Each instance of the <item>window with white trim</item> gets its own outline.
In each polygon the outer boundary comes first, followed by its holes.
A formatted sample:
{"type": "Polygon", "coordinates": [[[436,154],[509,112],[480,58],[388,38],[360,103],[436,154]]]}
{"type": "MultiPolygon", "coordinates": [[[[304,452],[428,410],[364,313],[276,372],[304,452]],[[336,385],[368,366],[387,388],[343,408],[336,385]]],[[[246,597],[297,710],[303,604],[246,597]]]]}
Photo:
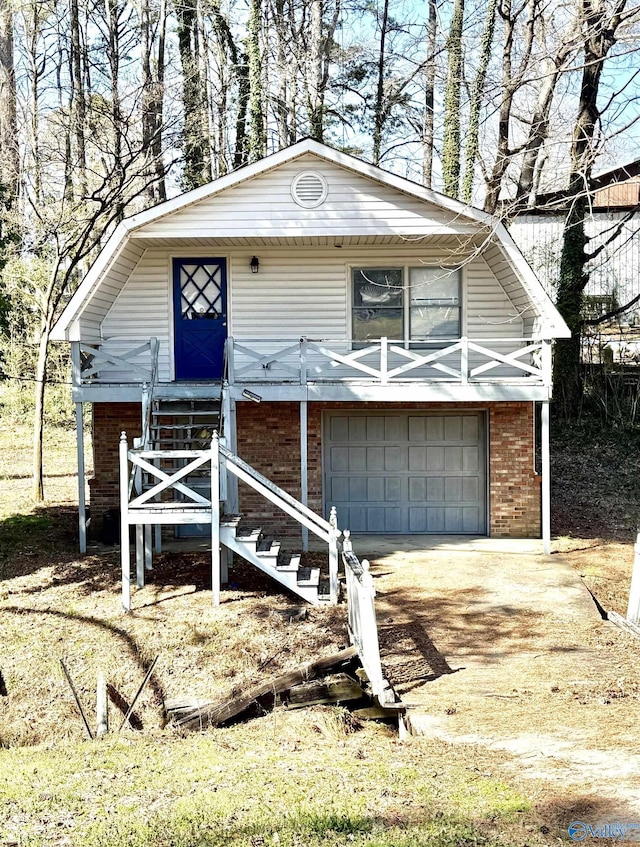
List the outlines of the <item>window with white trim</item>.
{"type": "Polygon", "coordinates": [[[459,339],[461,332],[461,270],[423,265],[406,267],[361,267],[352,269],[352,336],[355,341],[366,341],[384,336],[397,341],[417,342],[459,339]]]}

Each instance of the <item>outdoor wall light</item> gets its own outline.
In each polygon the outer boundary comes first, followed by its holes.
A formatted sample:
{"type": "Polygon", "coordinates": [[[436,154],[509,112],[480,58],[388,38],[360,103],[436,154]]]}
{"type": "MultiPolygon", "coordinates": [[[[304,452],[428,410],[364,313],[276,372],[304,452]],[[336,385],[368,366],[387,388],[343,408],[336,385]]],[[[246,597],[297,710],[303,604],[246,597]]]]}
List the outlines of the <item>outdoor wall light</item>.
{"type": "Polygon", "coordinates": [[[262,400],[261,396],[247,389],[242,391],[242,397],[246,399],[254,402],[259,404],[262,400]]]}
{"type": "Polygon", "coordinates": [[[259,259],[255,256],[253,256],[250,261],[250,265],[251,271],[252,273],[257,274],[259,270],[259,259]]]}

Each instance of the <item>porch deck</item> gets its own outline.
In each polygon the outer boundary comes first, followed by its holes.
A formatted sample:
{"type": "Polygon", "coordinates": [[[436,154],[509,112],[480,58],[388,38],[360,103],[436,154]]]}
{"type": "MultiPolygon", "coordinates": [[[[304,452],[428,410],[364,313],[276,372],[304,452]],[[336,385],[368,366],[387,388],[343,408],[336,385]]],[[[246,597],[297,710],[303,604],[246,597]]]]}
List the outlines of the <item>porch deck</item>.
{"type": "MultiPolygon", "coordinates": [[[[443,339],[436,342],[407,342],[384,338],[361,341],[350,339],[267,339],[247,340],[228,337],[225,350],[225,379],[231,400],[246,399],[247,391],[257,393],[260,399],[289,401],[400,400],[409,389],[416,400],[435,400],[549,400],[551,387],[551,341],[539,338],[443,339]]],[[[158,366],[159,345],[154,337],[143,344],[128,350],[121,339],[107,339],[100,345],[73,342],[73,389],[75,402],[139,401],[143,384],[156,384],[155,396],[193,398],[219,396],[221,380],[174,381],[166,366],[158,366]]]]}

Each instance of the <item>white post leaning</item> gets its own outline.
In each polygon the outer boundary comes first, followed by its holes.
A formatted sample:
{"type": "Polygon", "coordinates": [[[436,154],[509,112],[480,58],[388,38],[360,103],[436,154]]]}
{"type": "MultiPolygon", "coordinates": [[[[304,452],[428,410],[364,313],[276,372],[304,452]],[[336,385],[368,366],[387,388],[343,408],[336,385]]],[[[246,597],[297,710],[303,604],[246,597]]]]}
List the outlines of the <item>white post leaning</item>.
{"type": "Polygon", "coordinates": [[[211,509],[211,561],[212,583],[212,594],[213,606],[220,605],[221,573],[220,546],[219,536],[220,512],[219,489],[220,491],[219,440],[218,432],[214,430],[211,446],[211,487],[210,491],[211,509]]]}
{"type": "MultiPolygon", "coordinates": [[[[300,463],[301,485],[301,494],[300,499],[303,505],[308,506],[308,453],[307,449],[308,437],[308,409],[306,399],[300,402],[300,463]]],[[[305,553],[309,548],[309,529],[304,525],[301,526],[302,542],[302,549],[305,553]]]]}
{"type": "Polygon", "coordinates": [[[634,549],[634,562],[628,603],[627,616],[627,620],[640,625],[640,532],[638,532],[634,549]]]}
{"type": "Polygon", "coordinates": [[[551,491],[550,468],[550,434],[549,401],[545,399],[542,403],[541,414],[541,452],[542,466],[541,497],[542,501],[541,508],[541,514],[543,549],[545,555],[551,555],[551,509],[550,505],[551,491]]]}
{"type": "Polygon", "coordinates": [[[122,597],[122,603],[125,611],[130,611],[131,606],[130,593],[130,565],[129,525],[128,510],[129,495],[128,488],[128,446],[126,432],[123,431],[120,436],[119,449],[120,481],[120,511],[121,515],[120,530],[122,597]]]}
{"type": "Polygon", "coordinates": [[[329,536],[329,584],[330,602],[334,605],[338,603],[339,597],[338,566],[338,539],[340,535],[337,523],[337,509],[332,505],[329,521],[330,525],[329,536]]]}

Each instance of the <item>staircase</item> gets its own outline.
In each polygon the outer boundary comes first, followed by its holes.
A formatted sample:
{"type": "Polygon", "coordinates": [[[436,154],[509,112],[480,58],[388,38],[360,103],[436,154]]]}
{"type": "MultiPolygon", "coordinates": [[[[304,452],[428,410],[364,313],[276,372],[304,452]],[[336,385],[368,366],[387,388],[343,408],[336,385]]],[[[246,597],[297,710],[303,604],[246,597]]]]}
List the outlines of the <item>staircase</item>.
{"type": "Polygon", "coordinates": [[[182,449],[186,450],[207,449],[210,445],[214,430],[220,431],[221,405],[219,397],[204,400],[164,399],[154,399],[151,411],[150,436],[151,449],[162,450],[171,450],[182,449]]]}
{"type": "MultiPolygon", "coordinates": [[[[148,451],[162,451],[158,467],[167,475],[180,474],[198,452],[211,450],[215,432],[221,429],[221,402],[219,398],[203,400],[155,398],[149,408],[148,451]]],[[[265,536],[260,528],[246,527],[240,515],[224,515],[223,493],[221,488],[220,501],[219,543],[303,599],[314,605],[331,602],[330,583],[327,575],[321,576],[320,568],[301,566],[301,555],[282,551],[280,542],[265,536]]],[[[209,461],[180,476],[180,485],[166,487],[161,502],[146,503],[137,514],[142,523],[153,523],[153,512],[164,512],[163,523],[175,526],[176,537],[211,537],[211,469],[209,461]],[[192,491],[200,502],[195,502],[188,494],[192,491]]],[[[227,467],[247,482],[260,490],[263,495],[299,520],[299,509],[305,509],[302,519],[312,531],[317,520],[323,523],[325,536],[329,525],[220,445],[221,459],[228,462],[227,467]]],[[[159,481],[149,470],[140,472],[139,492],[149,491],[159,481]]],[[[132,522],[138,510],[133,504],[130,512],[132,522]]],[[[220,478],[226,483],[224,464],[220,469],[220,478]]],[[[159,538],[157,534],[155,548],[159,550],[159,538]]],[[[144,578],[143,572],[138,578],[139,585],[144,578]]]]}
{"type": "Polygon", "coordinates": [[[220,523],[220,543],[308,602],[315,605],[331,602],[328,577],[322,577],[319,567],[302,567],[300,554],[281,551],[281,543],[264,536],[260,528],[246,528],[241,526],[241,516],[222,516],[220,523]]]}

